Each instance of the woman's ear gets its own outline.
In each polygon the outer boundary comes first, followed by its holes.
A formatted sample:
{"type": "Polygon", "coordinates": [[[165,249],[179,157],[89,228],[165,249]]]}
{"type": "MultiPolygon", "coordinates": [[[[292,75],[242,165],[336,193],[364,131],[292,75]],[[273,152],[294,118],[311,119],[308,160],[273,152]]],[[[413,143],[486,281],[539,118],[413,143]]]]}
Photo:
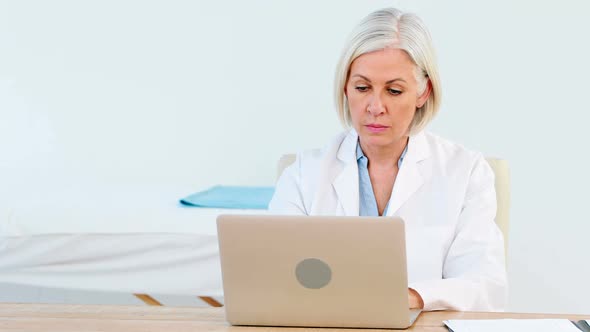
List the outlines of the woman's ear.
{"type": "Polygon", "coordinates": [[[430,80],[429,78],[425,89],[423,93],[419,96],[418,96],[416,104],[417,108],[422,108],[428,99],[432,91],[432,85],[430,80]]]}

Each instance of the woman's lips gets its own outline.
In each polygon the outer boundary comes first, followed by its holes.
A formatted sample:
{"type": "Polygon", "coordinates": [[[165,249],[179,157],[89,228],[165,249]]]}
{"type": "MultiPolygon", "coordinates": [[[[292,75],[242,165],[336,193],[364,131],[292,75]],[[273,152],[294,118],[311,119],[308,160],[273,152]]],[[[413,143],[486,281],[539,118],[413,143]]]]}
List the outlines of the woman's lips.
{"type": "Polygon", "coordinates": [[[382,132],[388,129],[389,127],[390,126],[386,126],[377,124],[368,124],[370,125],[366,125],[366,127],[370,132],[377,133],[382,132]]]}

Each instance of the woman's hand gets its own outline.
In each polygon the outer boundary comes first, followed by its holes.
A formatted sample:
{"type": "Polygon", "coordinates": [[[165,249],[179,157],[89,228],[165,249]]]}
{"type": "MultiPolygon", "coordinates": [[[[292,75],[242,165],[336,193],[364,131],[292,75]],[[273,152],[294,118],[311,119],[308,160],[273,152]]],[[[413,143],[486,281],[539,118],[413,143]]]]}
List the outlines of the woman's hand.
{"type": "Polygon", "coordinates": [[[408,291],[409,303],[410,309],[423,309],[424,307],[424,303],[422,298],[418,292],[411,288],[409,288],[408,291]]]}

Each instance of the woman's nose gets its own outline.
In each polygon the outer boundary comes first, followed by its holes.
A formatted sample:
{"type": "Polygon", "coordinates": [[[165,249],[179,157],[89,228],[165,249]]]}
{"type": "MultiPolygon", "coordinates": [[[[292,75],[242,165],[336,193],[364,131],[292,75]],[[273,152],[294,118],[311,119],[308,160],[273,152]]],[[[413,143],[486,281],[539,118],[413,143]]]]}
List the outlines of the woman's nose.
{"type": "Polygon", "coordinates": [[[380,96],[373,96],[371,99],[367,108],[367,111],[373,115],[374,116],[384,113],[385,109],[385,108],[380,96]]]}

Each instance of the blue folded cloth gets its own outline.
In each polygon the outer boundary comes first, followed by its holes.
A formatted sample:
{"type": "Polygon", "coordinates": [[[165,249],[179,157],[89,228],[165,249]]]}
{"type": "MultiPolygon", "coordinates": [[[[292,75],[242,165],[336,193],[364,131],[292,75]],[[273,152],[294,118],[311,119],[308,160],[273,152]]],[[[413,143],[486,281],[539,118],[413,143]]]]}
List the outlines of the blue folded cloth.
{"type": "Polygon", "coordinates": [[[208,208],[248,209],[267,209],[270,201],[274,193],[274,187],[258,187],[236,186],[224,186],[218,185],[204,191],[192,194],[180,200],[180,203],[189,206],[208,208]]]}

